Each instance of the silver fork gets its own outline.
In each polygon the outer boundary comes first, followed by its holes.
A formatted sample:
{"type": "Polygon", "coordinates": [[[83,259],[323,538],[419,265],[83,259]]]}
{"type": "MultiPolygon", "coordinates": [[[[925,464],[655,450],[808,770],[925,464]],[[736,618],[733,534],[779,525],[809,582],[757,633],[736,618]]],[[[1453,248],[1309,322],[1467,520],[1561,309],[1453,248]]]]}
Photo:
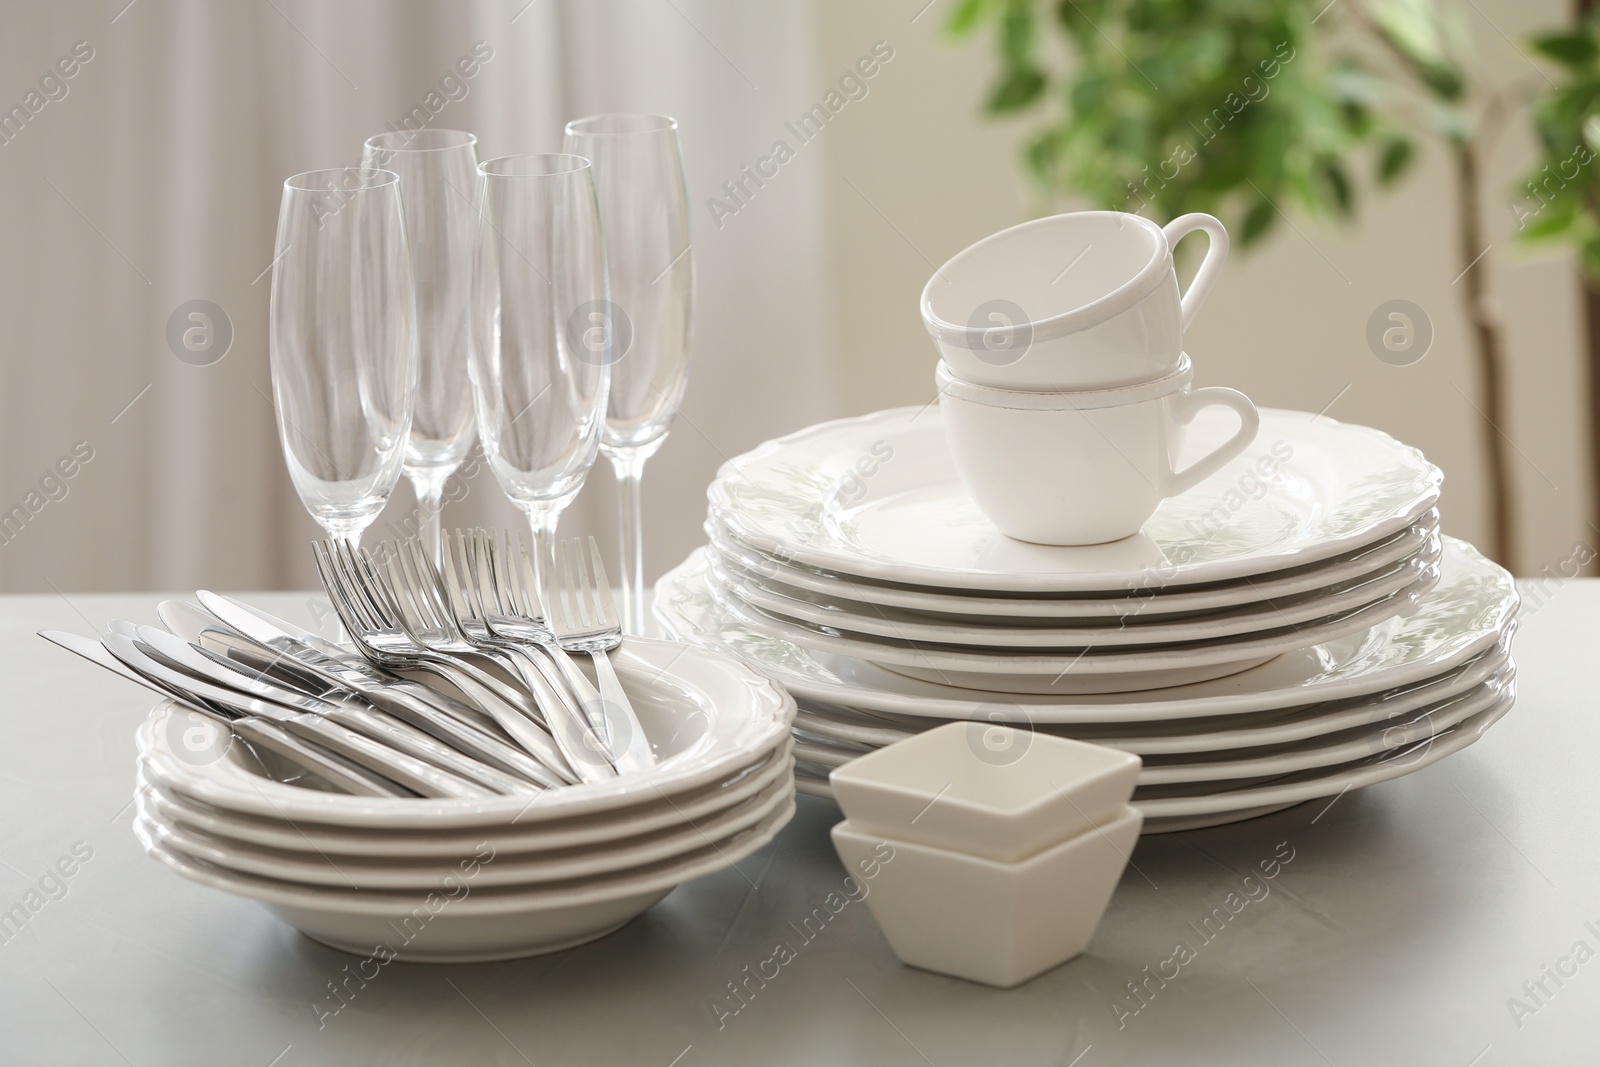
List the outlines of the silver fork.
{"type": "MultiPolygon", "coordinates": [[[[559,549],[562,580],[546,597],[550,628],[563,650],[588,653],[594,665],[610,740],[619,774],[642,770],[656,764],[655,754],[607,654],[622,642],[621,626],[597,542],[592,536],[588,540],[588,563],[577,538],[563,542],[559,549]]],[[[520,556],[527,582],[531,582],[531,564],[524,553],[520,556]]]]}
{"type": "Polygon", "coordinates": [[[430,587],[437,599],[438,610],[449,615],[465,640],[485,653],[507,658],[508,664],[539,699],[546,711],[545,720],[569,765],[583,781],[603,781],[616,776],[610,757],[580,706],[581,696],[571,693],[565,679],[553,666],[548,650],[504,638],[488,624],[492,611],[474,577],[477,569],[472,548],[461,530],[441,537],[444,573],[437,571],[420,544],[414,543],[402,559],[407,583],[430,587]]]}
{"type": "Polygon", "coordinates": [[[538,646],[549,656],[578,702],[591,729],[600,737],[613,767],[618,767],[616,762],[638,730],[630,731],[556,639],[545,618],[531,559],[519,538],[514,542],[504,530],[492,542],[487,531],[478,530],[474,536],[474,555],[479,564],[479,588],[487,600],[493,600],[497,607],[486,612],[488,627],[505,639],[538,646]]]}
{"type": "MultiPolygon", "coordinates": [[[[389,585],[378,577],[368,554],[353,552],[347,544],[325,541],[313,545],[317,566],[329,596],[346,627],[364,653],[382,666],[424,670],[442,677],[490,715],[515,742],[547,768],[562,784],[579,781],[547,732],[527,714],[525,697],[481,668],[456,656],[427,647],[418,635],[407,628],[407,617],[389,585]]],[[[464,651],[477,655],[469,646],[464,651]]]]}

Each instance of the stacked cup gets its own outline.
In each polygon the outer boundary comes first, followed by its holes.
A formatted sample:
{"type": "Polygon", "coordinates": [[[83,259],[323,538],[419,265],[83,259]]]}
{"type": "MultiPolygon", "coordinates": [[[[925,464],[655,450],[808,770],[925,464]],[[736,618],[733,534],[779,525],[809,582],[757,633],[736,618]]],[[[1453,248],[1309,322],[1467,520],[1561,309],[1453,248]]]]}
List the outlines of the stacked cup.
{"type": "Polygon", "coordinates": [[[942,355],[937,374],[945,431],[958,475],[980,509],[1002,532],[1024,541],[1065,546],[1113,541],[1137,533],[1163,499],[1182,493],[1244,450],[1254,438],[1259,418],[1247,396],[1227,388],[1192,389],[1192,368],[1181,341],[1227,257],[1228,236],[1220,221],[1207,214],[1187,214],[1162,227],[1136,214],[1092,210],[1038,219],[991,235],[954,256],[928,281],[921,298],[922,316],[942,355]],[[1234,410],[1240,429],[1224,445],[1178,469],[1185,428],[1201,409],[1218,404],[1234,410]],[[1204,230],[1210,247],[1187,292],[1180,293],[1171,250],[1183,236],[1204,230]]]}
{"type": "Polygon", "coordinates": [[[870,880],[866,903],[897,956],[910,965],[1003,988],[1014,986],[1079,954],[1087,947],[1117,885],[1143,824],[1141,812],[1128,804],[1141,767],[1140,757],[1109,748],[987,722],[954,722],[867,754],[832,772],[829,782],[846,819],[832,829],[833,842],[848,872],[870,880]]]}

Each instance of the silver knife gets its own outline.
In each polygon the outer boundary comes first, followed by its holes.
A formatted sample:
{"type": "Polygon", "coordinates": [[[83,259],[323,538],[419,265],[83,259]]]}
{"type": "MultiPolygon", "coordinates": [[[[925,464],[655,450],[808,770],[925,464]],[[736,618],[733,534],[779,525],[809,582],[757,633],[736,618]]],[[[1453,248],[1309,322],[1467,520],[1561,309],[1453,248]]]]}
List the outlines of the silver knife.
{"type": "Polygon", "coordinates": [[[267,718],[425,796],[478,799],[494,795],[487,789],[317,715],[287,709],[183,674],[151,658],[139,649],[134,640],[122,634],[107,633],[101,643],[128,667],[165,685],[242,714],[267,718]]]}
{"type": "Polygon", "coordinates": [[[428,734],[367,705],[344,700],[329,700],[270,683],[265,677],[241,670],[236,666],[214,659],[184,640],[154,626],[137,626],[131,635],[145,652],[188,674],[294,710],[317,714],[506,796],[538,792],[540,787],[502,772],[440,742],[428,734]]]}
{"type": "MultiPolygon", "coordinates": [[[[314,633],[253,606],[206,590],[199,590],[196,595],[205,611],[231,629],[265,646],[317,665],[327,672],[349,676],[354,683],[375,685],[401,692],[433,705],[442,711],[462,717],[476,725],[493,727],[493,722],[483,711],[379,667],[349,649],[329,641],[314,633]]],[[[199,610],[178,600],[186,609],[199,610]]]]}
{"type": "Polygon", "coordinates": [[[355,795],[408,797],[416,794],[368,770],[318,746],[294,737],[264,719],[227,715],[189,694],[168,687],[135,671],[112,655],[100,642],[66,632],[47,630],[38,632],[41,637],[114,673],[225,725],[246,741],[277,752],[294,764],[355,795]]]}
{"type": "Polygon", "coordinates": [[[372,704],[495,767],[542,786],[555,787],[577,781],[543,730],[523,717],[517,724],[532,755],[475,725],[486,720],[497,733],[501,728],[479,711],[444,697],[422,686],[380,670],[338,646],[248,606],[207,591],[197,593],[207,610],[177,601],[164,601],[157,610],[172,630],[192,643],[206,645],[208,628],[254,642],[273,660],[283,659],[291,670],[296,667],[319,678],[328,687],[354,692],[372,704]],[[457,708],[469,711],[471,720],[458,712],[457,708]],[[533,751],[542,740],[546,751],[533,751]]]}

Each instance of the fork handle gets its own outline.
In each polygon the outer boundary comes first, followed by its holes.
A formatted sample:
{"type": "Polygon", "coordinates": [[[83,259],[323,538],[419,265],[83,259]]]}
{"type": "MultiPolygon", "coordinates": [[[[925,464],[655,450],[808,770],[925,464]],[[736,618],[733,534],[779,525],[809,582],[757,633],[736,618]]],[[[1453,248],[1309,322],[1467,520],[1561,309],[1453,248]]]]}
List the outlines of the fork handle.
{"type": "Polygon", "coordinates": [[[245,717],[233,721],[230,726],[239,738],[254,747],[270,750],[313,773],[335,786],[357,796],[392,797],[413,797],[415,793],[392,782],[385,777],[285,731],[269,721],[258,717],[245,717]]]}
{"type": "Polygon", "coordinates": [[[541,713],[536,701],[529,703],[531,694],[520,692],[466,658],[466,653],[450,654],[434,651],[425,656],[417,656],[415,666],[431,665],[440,669],[435,672],[466,694],[471,701],[481,704],[484,693],[491,694],[491,700],[518,710],[538,721],[541,713]]]}
{"type": "Polygon", "coordinates": [[[562,784],[574,784],[582,779],[570,768],[559,745],[531,714],[523,710],[521,704],[502,700],[494,691],[479,685],[472,675],[453,671],[454,664],[448,665],[432,660],[418,659],[417,668],[431,670],[460,690],[468,699],[480,705],[522,749],[561,780],[562,784]]]}
{"type": "Polygon", "coordinates": [[[606,736],[611,745],[616,769],[619,774],[632,773],[646,769],[656,763],[655,754],[640,724],[607,652],[603,650],[589,650],[590,658],[594,665],[601,699],[601,708],[607,719],[606,736]],[[618,732],[626,734],[619,749],[618,732]]]}
{"type": "Polygon", "coordinates": [[[552,640],[534,640],[533,645],[545,653],[558,670],[561,679],[577,703],[578,711],[594,737],[603,743],[608,761],[619,773],[621,768],[616,766],[617,756],[612,735],[612,724],[607,717],[607,705],[601,694],[577,666],[565,649],[552,640]]]}
{"type": "Polygon", "coordinates": [[[278,724],[303,738],[315,742],[352,761],[426,797],[479,799],[495,795],[486,788],[372,739],[315,714],[307,713],[288,713],[278,720],[278,724]]]}
{"type": "MultiPolygon", "coordinates": [[[[522,750],[450,714],[440,711],[433,705],[400,692],[375,690],[360,693],[379,709],[487,765],[523,782],[546,788],[568,784],[567,779],[557,774],[522,750]]],[[[485,720],[494,725],[494,720],[490,717],[485,720]]],[[[524,788],[510,791],[528,791],[524,788]]]]}
{"type": "Polygon", "coordinates": [[[348,703],[343,703],[324,713],[324,717],[409,755],[443,769],[501,795],[522,795],[543,791],[539,785],[522,780],[484,763],[470,755],[442,743],[426,732],[383,711],[348,703]]]}
{"type": "Polygon", "coordinates": [[[603,740],[582,710],[563,690],[564,680],[558,671],[553,678],[548,673],[553,658],[542,645],[508,644],[504,646],[525,684],[541,698],[552,733],[570,765],[583,782],[605,781],[615,777],[615,771],[603,740]]]}

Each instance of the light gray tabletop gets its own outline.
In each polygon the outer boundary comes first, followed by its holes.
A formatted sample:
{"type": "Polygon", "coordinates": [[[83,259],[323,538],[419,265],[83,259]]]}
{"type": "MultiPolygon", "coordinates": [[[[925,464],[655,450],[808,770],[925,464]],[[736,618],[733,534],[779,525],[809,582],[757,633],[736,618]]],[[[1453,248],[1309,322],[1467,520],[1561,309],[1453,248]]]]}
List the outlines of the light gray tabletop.
{"type": "MultiPolygon", "coordinates": [[[[1072,1065],[1189,1063],[1479,1066],[1600,1063],[1600,641],[1600,580],[1578,580],[1536,596],[1516,643],[1521,695],[1517,708],[1473,747],[1407,778],[1229,827],[1143,839],[1087,954],[1013,991],[1000,992],[900,966],[862,903],[849,903],[808,941],[795,930],[845,880],[826,833],[839,816],[831,804],[803,796],[796,819],[771,845],[729,870],[682,887],[640,919],[596,943],[540,959],[474,966],[388,965],[334,1016],[318,1011],[350,958],[306,940],[252,903],[186,882],[143,854],[130,829],[134,728],[152,703],[136,689],[31,636],[42,626],[89,632],[113,617],[154,621],[155,596],[0,597],[0,913],[46,882],[20,934],[0,933],[0,1064],[268,1065],[337,1064],[799,1064],[1072,1065]],[[1292,855],[1262,897],[1220,924],[1202,922],[1273,855],[1292,855]],[[785,941],[796,956],[742,1004],[728,991],[785,941]],[[1144,980],[1167,961],[1180,941],[1193,956],[1165,983],[1144,980]],[[66,856],[69,879],[44,878],[66,856]]],[[[310,621],[307,595],[260,596],[269,609],[310,621]]]]}

